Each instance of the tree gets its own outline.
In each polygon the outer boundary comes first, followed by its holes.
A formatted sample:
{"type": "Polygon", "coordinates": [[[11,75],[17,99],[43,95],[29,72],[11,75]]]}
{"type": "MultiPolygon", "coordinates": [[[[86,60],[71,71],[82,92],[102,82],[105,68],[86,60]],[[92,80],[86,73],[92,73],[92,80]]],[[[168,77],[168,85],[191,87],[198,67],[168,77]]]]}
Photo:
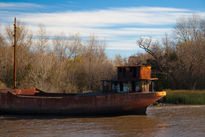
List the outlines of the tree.
{"type": "MultiPolygon", "coordinates": [[[[17,81],[18,81],[17,85],[20,86],[21,81],[23,81],[29,71],[31,62],[31,57],[29,53],[30,52],[30,48],[32,44],[32,34],[26,27],[26,25],[20,22],[17,22],[17,30],[16,34],[17,42],[17,66],[17,81]]],[[[1,66],[3,66],[3,68],[1,72],[1,80],[5,83],[6,83],[8,87],[11,87],[13,83],[13,42],[14,44],[13,37],[13,26],[8,25],[7,27],[6,25],[6,39],[4,43],[4,45],[8,45],[9,46],[5,46],[2,51],[2,61],[3,59],[1,66]]]]}
{"type": "Polygon", "coordinates": [[[35,43],[36,41],[35,46],[34,48],[38,51],[36,52],[41,52],[41,53],[46,51],[48,48],[48,43],[49,37],[46,31],[46,29],[44,25],[43,24],[39,24],[39,29],[37,33],[37,41],[36,39],[35,43]]]}
{"type": "Polygon", "coordinates": [[[186,89],[205,88],[203,83],[204,83],[205,70],[204,66],[205,58],[205,51],[204,26],[204,20],[195,15],[186,19],[184,18],[177,22],[176,26],[173,31],[174,39],[172,39],[166,35],[160,43],[153,42],[151,38],[147,39],[142,38],[138,40],[138,46],[143,49],[149,54],[153,57],[152,63],[151,63],[158,72],[158,77],[163,76],[161,83],[167,82],[163,84],[165,88],[177,88],[186,89]]]}
{"type": "MultiPolygon", "coordinates": [[[[36,35],[37,35],[34,40],[31,32],[24,23],[18,22],[17,25],[17,85],[18,88],[31,88],[35,87],[49,92],[58,92],[67,93],[82,92],[87,91],[100,90],[101,84],[100,80],[105,79],[109,79],[113,78],[114,71],[115,71],[111,60],[108,59],[105,53],[105,41],[101,41],[96,38],[98,37],[92,36],[90,37],[87,42],[82,42],[81,38],[78,34],[70,36],[66,36],[62,34],[54,37],[50,43],[49,38],[45,27],[42,25],[39,26],[39,30],[36,35]],[[48,46],[54,47],[49,49],[48,46]]],[[[12,81],[13,77],[13,27],[8,25],[6,28],[7,37],[5,41],[0,35],[0,81],[7,84],[8,87],[12,87],[13,83],[12,81]]]]}
{"type": "Polygon", "coordinates": [[[178,20],[177,21],[175,28],[174,26],[174,31],[175,39],[179,41],[179,42],[194,41],[200,40],[202,37],[204,40],[205,36],[204,38],[205,32],[204,30],[205,26],[205,20],[200,18],[201,17],[197,15],[193,15],[187,18],[181,18],[178,20]]]}

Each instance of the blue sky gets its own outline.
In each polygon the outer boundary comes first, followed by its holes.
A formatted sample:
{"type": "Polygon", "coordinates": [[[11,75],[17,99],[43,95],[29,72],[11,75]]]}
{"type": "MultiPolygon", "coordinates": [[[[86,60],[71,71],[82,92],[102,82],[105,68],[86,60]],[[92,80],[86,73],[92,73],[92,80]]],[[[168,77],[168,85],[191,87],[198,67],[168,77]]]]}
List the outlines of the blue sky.
{"type": "Polygon", "coordinates": [[[136,44],[136,40],[141,37],[152,37],[155,39],[160,40],[165,33],[171,35],[172,29],[178,18],[187,17],[193,14],[197,14],[204,18],[205,16],[205,0],[60,0],[56,1],[36,0],[5,0],[0,2],[0,22],[1,26],[8,24],[13,24],[13,19],[15,16],[20,20],[26,23],[35,35],[39,24],[43,24],[46,26],[49,36],[60,35],[63,33],[66,35],[70,35],[78,33],[85,39],[91,35],[96,35],[101,40],[105,40],[107,45],[106,48],[106,52],[110,58],[114,56],[114,55],[119,54],[125,57],[141,51],[136,44]]]}

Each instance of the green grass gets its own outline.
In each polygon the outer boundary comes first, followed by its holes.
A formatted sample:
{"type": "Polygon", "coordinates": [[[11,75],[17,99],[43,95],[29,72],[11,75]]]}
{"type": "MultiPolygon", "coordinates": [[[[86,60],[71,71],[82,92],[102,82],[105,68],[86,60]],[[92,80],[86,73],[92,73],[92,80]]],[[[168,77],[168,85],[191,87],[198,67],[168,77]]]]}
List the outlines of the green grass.
{"type": "Polygon", "coordinates": [[[205,90],[167,90],[167,94],[166,97],[164,97],[162,101],[163,103],[180,104],[205,104],[205,90]]]}

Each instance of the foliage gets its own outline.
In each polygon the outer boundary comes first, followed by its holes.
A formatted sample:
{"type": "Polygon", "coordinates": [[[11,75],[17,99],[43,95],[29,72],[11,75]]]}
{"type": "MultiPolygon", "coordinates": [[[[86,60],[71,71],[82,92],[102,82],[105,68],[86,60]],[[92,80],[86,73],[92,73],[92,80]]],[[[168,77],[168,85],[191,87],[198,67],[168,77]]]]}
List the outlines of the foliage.
{"type": "MultiPolygon", "coordinates": [[[[45,27],[42,25],[39,26],[39,30],[37,33],[38,39],[34,39],[32,36],[32,32],[27,28],[25,24],[18,22],[17,26],[17,88],[31,88],[35,87],[50,92],[81,92],[95,90],[100,90],[101,85],[100,80],[105,79],[109,79],[113,78],[114,74],[114,67],[111,60],[109,60],[105,54],[105,42],[98,41],[95,36],[91,36],[86,42],[82,42],[79,35],[67,36],[63,35],[59,36],[56,35],[49,43],[49,38],[45,27]]],[[[5,38],[0,35],[0,80],[8,86],[6,87],[13,87],[13,43],[13,30],[12,26],[7,26],[6,29],[7,37],[5,38]]]]}
{"type": "Polygon", "coordinates": [[[167,93],[168,94],[164,97],[163,102],[164,103],[181,104],[205,104],[205,91],[203,90],[168,90],[167,93]]]}
{"type": "MultiPolygon", "coordinates": [[[[205,20],[195,15],[186,19],[182,19],[178,21],[174,29],[173,34],[174,38],[168,37],[168,35],[165,35],[161,42],[154,41],[150,38],[146,39],[142,38],[138,40],[138,46],[146,51],[146,53],[142,55],[137,55],[137,58],[143,58],[139,56],[145,56],[149,58],[140,59],[142,60],[140,62],[147,65],[151,65],[156,75],[160,80],[158,83],[158,87],[173,89],[205,89],[205,30],[204,32],[205,24],[205,20]]],[[[138,60],[136,60],[136,64],[140,64],[138,60]]]]}

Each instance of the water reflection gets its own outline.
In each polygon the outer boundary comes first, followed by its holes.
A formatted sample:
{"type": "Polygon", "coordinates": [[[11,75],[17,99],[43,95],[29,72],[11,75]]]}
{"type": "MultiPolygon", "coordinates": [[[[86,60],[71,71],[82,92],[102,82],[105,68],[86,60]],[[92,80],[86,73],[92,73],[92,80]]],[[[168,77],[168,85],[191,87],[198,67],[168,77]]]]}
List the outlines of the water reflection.
{"type": "Polygon", "coordinates": [[[97,136],[98,137],[122,137],[126,136],[130,137],[135,136],[145,137],[149,137],[184,136],[205,136],[205,116],[204,118],[205,110],[205,106],[191,107],[193,106],[180,106],[177,107],[173,106],[166,107],[152,107],[148,108],[146,116],[120,116],[116,117],[78,118],[58,117],[20,116],[0,116],[0,131],[1,135],[8,136],[20,136],[24,137],[43,136],[43,137],[47,136],[58,137],[58,136],[91,137],[97,136]]]}

